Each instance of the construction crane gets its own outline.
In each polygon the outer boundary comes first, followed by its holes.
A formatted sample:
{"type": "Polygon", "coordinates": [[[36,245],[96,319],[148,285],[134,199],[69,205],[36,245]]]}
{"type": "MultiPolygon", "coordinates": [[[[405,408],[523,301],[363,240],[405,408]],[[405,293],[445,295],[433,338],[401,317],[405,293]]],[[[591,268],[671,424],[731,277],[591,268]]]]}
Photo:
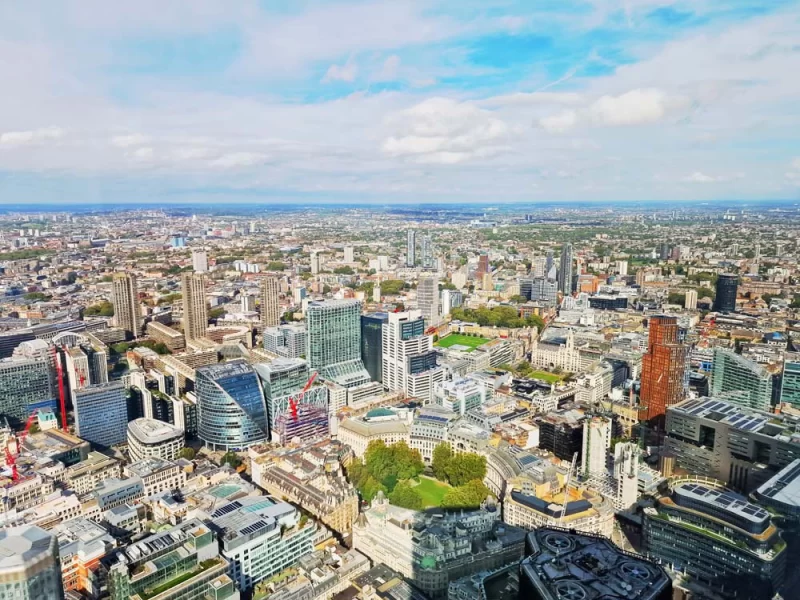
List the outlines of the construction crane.
{"type": "Polygon", "coordinates": [[[52,347],[53,360],[55,365],[58,383],[60,408],[62,424],[62,430],[68,434],[66,407],[64,384],[64,374],[61,363],[61,358],[54,344],[52,347]]]}
{"type": "Polygon", "coordinates": [[[22,445],[33,423],[34,418],[37,415],[39,408],[33,410],[27,420],[24,428],[18,437],[12,436],[6,446],[5,450],[7,467],[11,467],[12,481],[17,482],[20,478],[16,463],[16,460],[21,450],[22,445]],[[14,450],[12,453],[11,444],[14,443],[14,450]]]}
{"type": "Polygon", "coordinates": [[[574,452],[572,460],[571,465],[566,478],[563,495],[564,495],[562,506],[561,514],[559,520],[559,525],[561,525],[566,515],[567,506],[568,500],[569,488],[571,481],[573,472],[575,471],[578,456],[578,452],[574,452]]]}
{"type": "Polygon", "coordinates": [[[294,421],[298,421],[298,405],[302,400],[305,394],[311,387],[318,373],[314,372],[309,379],[300,393],[295,396],[289,396],[289,403],[291,415],[294,421]]]}

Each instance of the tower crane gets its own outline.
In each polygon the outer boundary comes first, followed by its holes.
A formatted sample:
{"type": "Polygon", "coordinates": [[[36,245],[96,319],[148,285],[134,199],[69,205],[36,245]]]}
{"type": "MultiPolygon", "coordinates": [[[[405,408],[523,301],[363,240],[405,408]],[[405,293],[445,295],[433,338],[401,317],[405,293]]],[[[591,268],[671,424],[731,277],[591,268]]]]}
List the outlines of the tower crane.
{"type": "Polygon", "coordinates": [[[578,456],[578,452],[574,452],[572,460],[571,465],[566,478],[563,495],[564,495],[564,501],[563,499],[561,514],[559,520],[559,526],[562,522],[566,515],[567,503],[568,499],[569,487],[570,486],[573,473],[575,470],[578,456]]]}
{"type": "Polygon", "coordinates": [[[314,372],[309,379],[300,393],[295,396],[289,396],[289,405],[292,418],[294,421],[298,421],[298,406],[307,391],[309,390],[317,376],[317,372],[314,372]]]}

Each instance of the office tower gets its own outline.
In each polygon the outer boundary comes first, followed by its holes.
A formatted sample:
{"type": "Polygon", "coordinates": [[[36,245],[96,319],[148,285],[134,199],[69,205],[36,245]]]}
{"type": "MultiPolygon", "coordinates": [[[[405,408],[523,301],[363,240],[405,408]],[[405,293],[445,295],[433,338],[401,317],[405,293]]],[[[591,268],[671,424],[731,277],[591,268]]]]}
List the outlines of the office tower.
{"type": "Polygon", "coordinates": [[[580,454],[582,450],[583,428],[582,419],[577,416],[574,411],[565,411],[564,409],[550,412],[537,419],[536,423],[539,427],[540,438],[539,447],[549,451],[562,460],[570,461],[576,452],[580,454]]]}
{"type": "Polygon", "coordinates": [[[738,276],[734,274],[719,274],[716,284],[716,293],[714,301],[713,308],[716,312],[736,312],[736,302],[738,287],[738,276]]]}
{"type": "Polygon", "coordinates": [[[75,431],[77,436],[95,445],[107,448],[116,445],[124,443],[127,438],[127,396],[126,391],[122,383],[117,381],[108,383],[87,386],[74,392],[75,431]]]}
{"type": "Polygon", "coordinates": [[[628,276],[628,261],[622,260],[618,260],[615,264],[616,273],[620,276],[628,276]]]}
{"type": "Polygon", "coordinates": [[[205,276],[201,274],[187,273],[182,273],[182,283],[183,323],[184,335],[187,342],[198,339],[205,336],[208,325],[208,311],[205,292],[206,284],[205,276]]]}
{"type": "Polygon", "coordinates": [[[455,294],[461,294],[457,290],[443,289],[441,295],[441,312],[443,317],[449,315],[450,311],[453,307],[453,303],[455,294]]]}
{"type": "Polygon", "coordinates": [[[439,321],[439,299],[438,278],[434,276],[426,276],[420,278],[417,288],[417,306],[428,325],[438,325],[439,321]]]}
{"type": "Polygon", "coordinates": [[[773,375],[760,365],[743,357],[728,349],[716,347],[713,354],[713,364],[710,387],[711,396],[720,398],[740,406],[766,411],[770,410],[771,406],[773,383],[773,375]]]}
{"type": "Polygon", "coordinates": [[[372,300],[376,303],[380,303],[381,301],[382,296],[381,291],[380,281],[379,281],[374,285],[373,289],[372,300]]]}
{"type": "Polygon", "coordinates": [[[241,312],[246,313],[255,311],[256,304],[256,300],[255,296],[250,295],[246,294],[240,294],[240,300],[241,312]]]}
{"type": "Polygon", "coordinates": [[[58,600],[64,597],[59,551],[58,537],[34,525],[22,525],[15,527],[6,527],[0,530],[0,597],[17,600],[58,600]]]}
{"type": "Polygon", "coordinates": [[[697,302],[698,296],[696,290],[687,290],[685,294],[684,308],[688,310],[695,310],[697,307],[697,302]]]}
{"type": "Polygon", "coordinates": [[[416,231],[412,230],[407,230],[407,243],[406,262],[406,266],[410,268],[415,266],[416,258],[416,231]]]}
{"type": "Polygon", "coordinates": [[[657,499],[654,507],[644,510],[643,543],[648,557],[664,565],[676,568],[690,576],[693,583],[703,585],[725,596],[768,600],[781,590],[785,578],[786,560],[786,545],[766,510],[747,501],[744,497],[709,483],[680,482],[673,485],[670,494],[657,499]]]}
{"type": "MultiPolygon", "coordinates": [[[[295,400],[296,406],[312,406],[320,409],[325,416],[323,423],[326,434],[328,424],[327,420],[328,398],[327,387],[320,385],[312,386],[301,398],[300,394],[311,376],[307,363],[301,359],[279,358],[267,363],[257,363],[254,368],[259,377],[264,393],[268,419],[272,440],[279,440],[281,433],[279,420],[283,417],[289,417],[289,421],[297,421],[295,414],[291,407],[290,398],[295,400]]],[[[288,427],[290,433],[293,427],[288,427]]]]}
{"type": "Polygon", "coordinates": [[[312,275],[318,274],[320,270],[320,257],[318,252],[312,252],[310,256],[310,267],[312,275]]]}
{"type": "Polygon", "coordinates": [[[307,341],[306,357],[310,369],[318,371],[322,376],[348,388],[354,387],[370,381],[370,377],[361,360],[361,302],[356,300],[329,300],[309,303],[306,313],[307,341]]]}
{"type": "Polygon", "coordinates": [[[666,408],[683,400],[684,394],[684,379],[686,363],[686,349],[679,339],[677,318],[663,315],[656,315],[649,318],[648,347],[642,361],[640,400],[643,409],[642,418],[660,427],[663,423],[666,408]]]}
{"type": "Polygon", "coordinates": [[[615,509],[620,510],[626,510],[632,507],[637,501],[639,497],[639,462],[642,450],[634,443],[628,442],[618,442],[614,449],[614,456],[613,471],[615,487],[615,509]]]}
{"type": "Polygon", "coordinates": [[[307,340],[307,333],[304,324],[286,324],[275,327],[265,328],[263,332],[264,349],[277,355],[289,358],[299,358],[305,355],[307,340]]]}
{"type": "Polygon", "coordinates": [[[800,433],[796,432],[791,418],[740,407],[731,403],[711,398],[688,400],[667,409],[665,452],[675,457],[676,465],[692,473],[716,479],[735,489],[748,494],[767,480],[777,471],[793,460],[800,458],[800,433]]]}
{"type": "Polygon", "coordinates": [[[546,257],[537,256],[532,259],[530,274],[533,277],[545,277],[547,273],[546,264],[546,257]]]}
{"type": "Polygon", "coordinates": [[[608,453],[611,443],[612,423],[610,419],[600,416],[594,416],[583,421],[583,437],[581,459],[581,468],[584,476],[603,475],[607,472],[607,461],[608,453]]]}
{"type": "Polygon", "coordinates": [[[756,244],[754,248],[754,261],[758,262],[759,260],[760,262],[761,254],[761,248],[760,244],[756,244]]]}
{"type": "Polygon", "coordinates": [[[667,260],[670,255],[670,245],[666,242],[662,242],[659,246],[659,256],[660,260],[667,260]]]}
{"type": "Polygon", "coordinates": [[[427,269],[433,267],[432,242],[430,235],[424,235],[421,240],[422,262],[422,266],[427,269]]]}
{"type": "Polygon", "coordinates": [[[104,562],[107,566],[108,593],[111,600],[145,599],[172,600],[195,598],[204,598],[216,600],[239,600],[239,591],[228,573],[231,567],[227,560],[220,556],[218,544],[214,531],[199,519],[191,518],[178,525],[151,535],[118,551],[104,562]]]}
{"type": "Polygon", "coordinates": [[[545,257],[545,276],[552,279],[555,279],[555,277],[551,277],[551,273],[555,267],[554,260],[554,254],[552,249],[547,249],[545,257]]]}
{"type": "Polygon", "coordinates": [[[142,333],[142,323],[137,288],[137,281],[135,275],[126,273],[115,273],[112,278],[112,303],[114,307],[114,321],[117,326],[123,329],[134,338],[138,338],[142,333]]]}
{"type": "Polygon", "coordinates": [[[34,359],[12,358],[8,360],[0,361],[0,420],[7,419],[11,426],[17,428],[22,426],[33,409],[51,400],[55,407],[55,378],[51,361],[34,359]]]}
{"type": "Polygon", "coordinates": [[[800,409],[800,354],[796,354],[792,353],[785,356],[781,386],[780,402],[789,404],[794,408],[800,409]]]}
{"type": "Polygon", "coordinates": [[[558,286],[556,282],[550,279],[542,277],[538,278],[519,278],[520,294],[527,299],[536,302],[540,302],[548,306],[556,306],[558,294],[558,286]]]}
{"type": "Polygon", "coordinates": [[[251,590],[257,583],[274,575],[297,563],[300,558],[311,553],[314,548],[314,536],[318,528],[313,519],[302,519],[301,513],[291,504],[262,496],[254,497],[250,496],[219,506],[211,515],[210,527],[217,533],[220,544],[220,552],[230,563],[229,574],[240,590],[251,590]]]}
{"type": "Polygon", "coordinates": [[[277,277],[265,277],[261,283],[261,322],[264,327],[277,327],[280,323],[279,288],[279,282],[277,277]]]}
{"type": "Polygon", "coordinates": [[[663,568],[644,558],[622,550],[610,540],[602,536],[578,533],[561,529],[541,527],[526,535],[526,546],[529,554],[519,565],[519,598],[526,600],[572,599],[577,600],[607,598],[634,600],[667,600],[672,598],[672,582],[663,568]]]}
{"type": "Polygon", "coordinates": [[[301,305],[307,294],[307,290],[305,286],[300,285],[296,285],[293,290],[292,297],[293,302],[297,305],[301,305]]]}
{"type": "Polygon", "coordinates": [[[344,253],[344,263],[354,263],[354,248],[351,246],[345,246],[343,251],[344,253]]]}
{"type": "Polygon", "coordinates": [[[739,245],[736,243],[730,244],[728,257],[734,258],[738,256],[739,254],[739,245]]]}
{"type": "Polygon", "coordinates": [[[377,313],[366,314],[361,316],[361,358],[364,365],[372,380],[378,382],[382,382],[382,332],[383,324],[388,321],[388,314],[383,312],[375,312],[377,313]]]}
{"type": "Polygon", "coordinates": [[[482,253],[479,257],[477,270],[475,274],[480,275],[490,272],[491,268],[490,266],[488,253],[482,253]]]}
{"type": "Polygon", "coordinates": [[[178,458],[178,453],[184,446],[185,434],[182,428],[160,420],[147,418],[139,418],[127,423],[127,438],[130,461],[135,462],[152,457],[170,461],[178,458]]]}
{"type": "Polygon", "coordinates": [[[388,320],[383,326],[382,374],[384,387],[393,391],[402,391],[408,396],[427,401],[432,398],[435,384],[444,380],[444,368],[437,366],[437,356],[433,348],[433,337],[425,335],[425,323],[420,310],[388,314],[388,320]]]}
{"type": "Polygon", "coordinates": [[[203,250],[193,251],[192,258],[193,270],[197,273],[204,273],[208,271],[208,259],[207,252],[203,250]]]}
{"type": "Polygon", "coordinates": [[[220,364],[201,367],[196,370],[195,391],[198,403],[198,436],[210,449],[225,451],[243,449],[255,444],[267,441],[269,434],[265,399],[261,383],[253,367],[240,359],[220,364]]]}
{"type": "Polygon", "coordinates": [[[565,296],[571,295],[573,290],[572,285],[573,266],[572,245],[566,242],[562,247],[560,259],[560,264],[558,272],[558,290],[562,292],[565,296]]]}

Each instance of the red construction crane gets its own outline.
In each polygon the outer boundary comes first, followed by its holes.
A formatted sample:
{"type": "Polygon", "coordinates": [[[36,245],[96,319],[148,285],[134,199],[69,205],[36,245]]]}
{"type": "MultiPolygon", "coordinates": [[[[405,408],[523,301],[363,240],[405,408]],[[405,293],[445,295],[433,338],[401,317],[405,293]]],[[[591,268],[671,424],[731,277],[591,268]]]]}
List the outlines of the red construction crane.
{"type": "Polygon", "coordinates": [[[60,407],[62,426],[62,430],[68,434],[66,407],[64,384],[64,375],[61,363],[61,358],[58,353],[56,346],[53,345],[52,350],[53,354],[53,358],[55,365],[58,383],[60,407]]]}
{"type": "Polygon", "coordinates": [[[294,421],[298,421],[298,404],[312,385],[318,373],[314,372],[309,379],[300,393],[296,397],[290,396],[289,399],[290,412],[294,421]]]}
{"type": "Polygon", "coordinates": [[[11,467],[12,475],[12,481],[16,482],[20,479],[16,463],[16,459],[20,452],[23,443],[32,425],[34,418],[38,412],[39,409],[34,409],[27,420],[24,428],[18,437],[14,435],[15,446],[16,444],[15,453],[11,453],[10,443],[6,445],[5,449],[7,466],[11,467]]]}

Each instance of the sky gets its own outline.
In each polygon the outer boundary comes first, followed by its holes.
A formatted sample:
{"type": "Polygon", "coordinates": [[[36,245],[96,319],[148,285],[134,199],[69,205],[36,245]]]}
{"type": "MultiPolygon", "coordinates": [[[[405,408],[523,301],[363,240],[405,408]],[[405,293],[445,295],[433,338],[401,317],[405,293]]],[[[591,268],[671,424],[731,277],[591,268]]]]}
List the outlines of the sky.
{"type": "Polygon", "coordinates": [[[0,204],[115,202],[450,202],[800,199],[800,0],[221,0],[109,2],[105,0],[28,0],[0,3],[0,204]]]}

